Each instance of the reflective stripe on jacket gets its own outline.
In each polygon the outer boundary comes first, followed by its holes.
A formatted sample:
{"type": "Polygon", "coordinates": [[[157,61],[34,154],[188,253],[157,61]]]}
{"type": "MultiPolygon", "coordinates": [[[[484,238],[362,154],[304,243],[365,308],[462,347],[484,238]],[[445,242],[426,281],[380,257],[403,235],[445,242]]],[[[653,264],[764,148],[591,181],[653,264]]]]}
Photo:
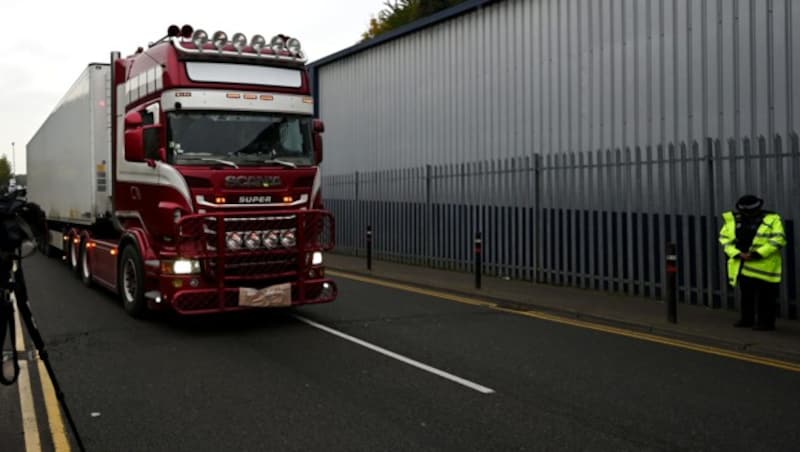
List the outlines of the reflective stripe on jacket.
{"type": "Polygon", "coordinates": [[[728,211],[722,214],[724,223],[720,233],[719,242],[728,258],[728,276],[730,284],[735,287],[739,274],[773,283],[780,283],[782,274],[782,259],[780,251],[786,244],[786,239],[782,219],[777,213],[769,213],[765,215],[748,252],[757,253],[761,258],[742,262],[739,256],[743,251],[736,248],[736,220],[733,212],[728,211]]]}

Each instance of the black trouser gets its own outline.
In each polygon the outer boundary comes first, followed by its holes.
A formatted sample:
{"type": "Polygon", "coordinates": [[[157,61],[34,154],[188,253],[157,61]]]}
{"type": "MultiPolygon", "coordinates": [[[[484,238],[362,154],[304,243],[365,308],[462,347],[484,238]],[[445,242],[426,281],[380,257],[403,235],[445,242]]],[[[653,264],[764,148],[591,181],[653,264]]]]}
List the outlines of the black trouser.
{"type": "Polygon", "coordinates": [[[741,289],[741,297],[742,301],[741,312],[741,319],[742,323],[755,324],[756,305],[757,307],[757,325],[765,327],[774,327],[776,314],[776,306],[780,285],[778,284],[744,276],[740,276],[739,281],[741,289]]]}

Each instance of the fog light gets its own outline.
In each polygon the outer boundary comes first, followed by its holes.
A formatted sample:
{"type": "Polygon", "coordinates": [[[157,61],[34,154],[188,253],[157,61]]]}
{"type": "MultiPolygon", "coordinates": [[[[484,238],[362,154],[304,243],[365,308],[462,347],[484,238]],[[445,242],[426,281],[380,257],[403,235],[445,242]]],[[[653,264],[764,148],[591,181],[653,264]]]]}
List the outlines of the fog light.
{"type": "Polygon", "coordinates": [[[261,246],[262,240],[261,234],[257,232],[249,232],[245,241],[245,244],[248,249],[253,250],[261,246]]]}
{"type": "Polygon", "coordinates": [[[196,288],[198,287],[200,283],[198,279],[196,278],[194,278],[190,280],[190,285],[192,288],[196,288]]]}
{"type": "Polygon", "coordinates": [[[183,280],[179,279],[174,279],[173,282],[173,287],[176,288],[182,288],[183,286],[183,280]]]}
{"type": "Polygon", "coordinates": [[[235,232],[233,233],[227,233],[226,241],[226,245],[229,250],[238,250],[242,248],[243,243],[243,239],[240,233],[235,232]]]}
{"type": "Polygon", "coordinates": [[[281,243],[283,247],[287,248],[291,248],[295,247],[296,243],[296,237],[294,232],[290,231],[287,231],[282,234],[281,239],[281,243]]]}
{"type": "Polygon", "coordinates": [[[279,237],[277,233],[273,231],[271,231],[264,234],[263,239],[264,246],[265,246],[269,249],[273,249],[277,247],[279,243],[279,237]]]}

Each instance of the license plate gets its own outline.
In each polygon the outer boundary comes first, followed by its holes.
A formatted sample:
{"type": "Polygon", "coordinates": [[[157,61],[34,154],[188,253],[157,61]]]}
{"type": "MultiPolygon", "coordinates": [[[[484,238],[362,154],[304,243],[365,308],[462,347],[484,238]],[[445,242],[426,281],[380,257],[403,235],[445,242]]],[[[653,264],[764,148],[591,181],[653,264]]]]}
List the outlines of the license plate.
{"type": "Polygon", "coordinates": [[[285,283],[261,289],[247,288],[240,288],[239,293],[239,306],[246,307],[286,307],[291,306],[291,283],[285,283]]]}

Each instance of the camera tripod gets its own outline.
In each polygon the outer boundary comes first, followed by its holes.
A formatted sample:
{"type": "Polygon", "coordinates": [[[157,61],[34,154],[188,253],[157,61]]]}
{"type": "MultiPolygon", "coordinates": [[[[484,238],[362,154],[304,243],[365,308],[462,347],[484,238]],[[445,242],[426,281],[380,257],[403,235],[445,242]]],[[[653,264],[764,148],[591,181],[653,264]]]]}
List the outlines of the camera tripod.
{"type": "Polygon", "coordinates": [[[79,451],[85,450],[81,439],[67,405],[50,362],[48,353],[30,308],[27,290],[21,263],[21,250],[12,253],[0,251],[0,350],[8,334],[10,340],[12,357],[10,361],[4,361],[0,382],[7,386],[15,383],[20,371],[15,340],[14,308],[11,299],[13,292],[21,319],[25,326],[46,369],[53,386],[58,401],[68,422],[79,451]],[[7,378],[8,373],[12,375],[7,378]]]}

